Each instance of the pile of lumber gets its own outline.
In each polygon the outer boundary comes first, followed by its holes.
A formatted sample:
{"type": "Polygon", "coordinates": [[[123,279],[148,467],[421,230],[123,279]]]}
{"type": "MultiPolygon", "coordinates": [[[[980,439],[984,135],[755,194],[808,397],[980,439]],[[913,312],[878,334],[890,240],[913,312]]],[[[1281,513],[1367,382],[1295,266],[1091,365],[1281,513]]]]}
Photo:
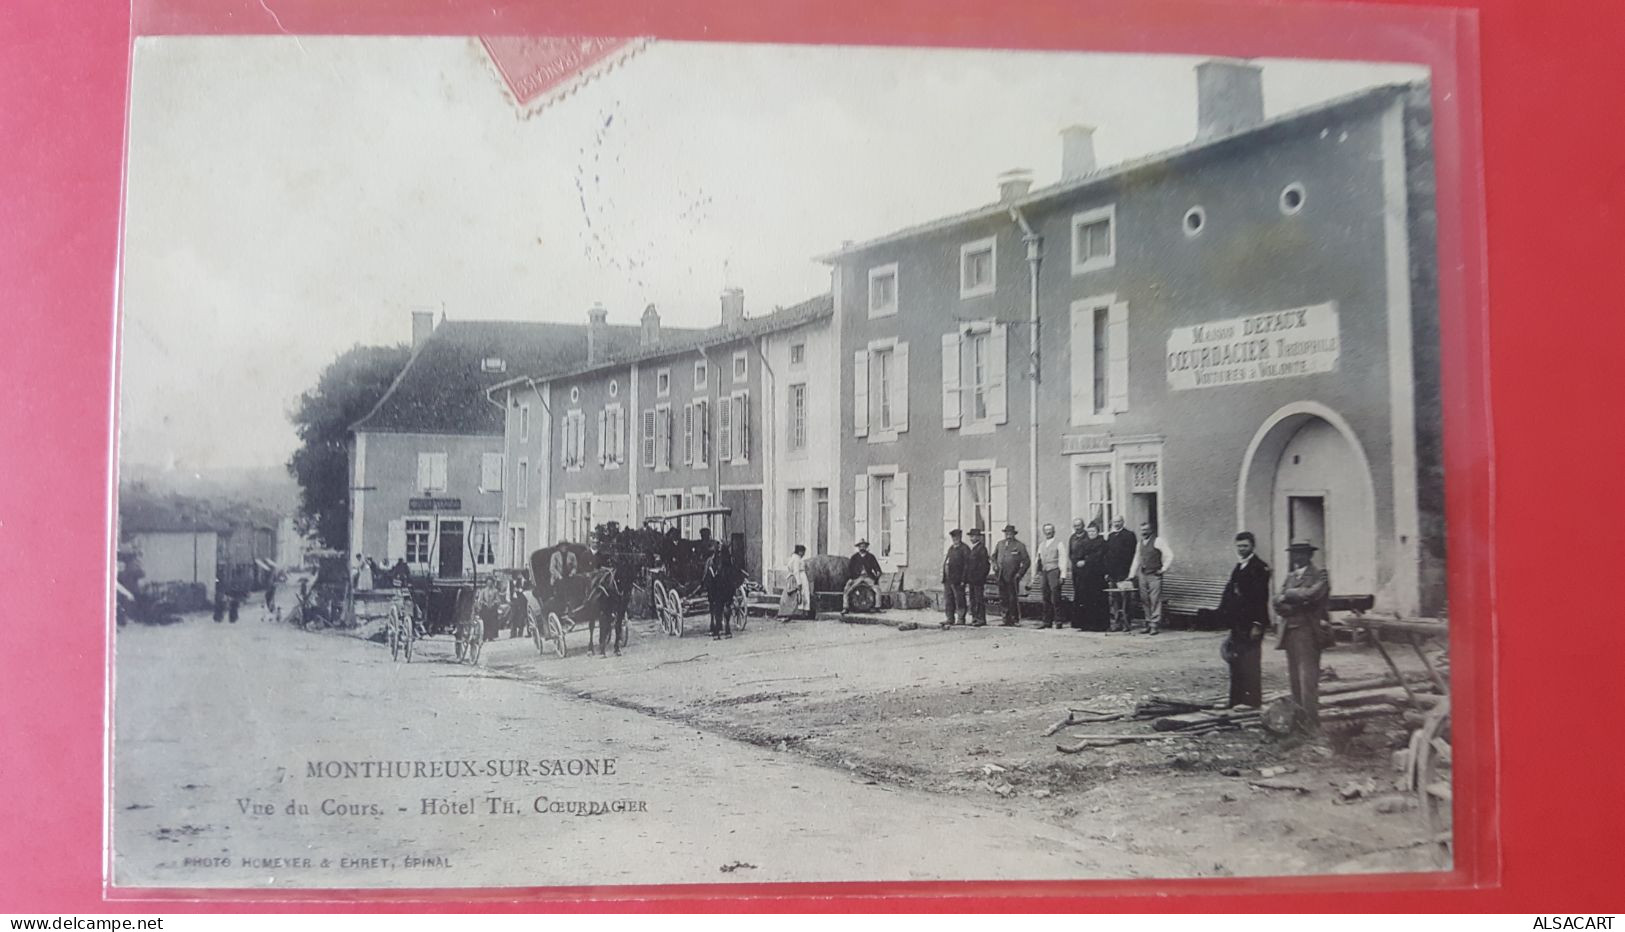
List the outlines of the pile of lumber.
{"type": "MultiPolygon", "coordinates": [[[[1289,732],[1296,722],[1296,707],[1285,692],[1266,695],[1263,708],[1228,708],[1223,698],[1184,698],[1152,695],[1127,712],[1111,712],[1085,707],[1069,708],[1066,717],[1047,729],[1046,738],[1068,727],[1130,721],[1150,721],[1152,733],[1071,733],[1079,742],[1073,745],[1057,744],[1057,749],[1066,753],[1133,742],[1192,737],[1218,732],[1261,727],[1276,733],[1289,732]]],[[[1418,690],[1432,687],[1424,677],[1404,686],[1392,675],[1323,685],[1320,695],[1320,720],[1325,723],[1403,714],[1413,700],[1424,708],[1432,708],[1443,697],[1418,690]]]]}

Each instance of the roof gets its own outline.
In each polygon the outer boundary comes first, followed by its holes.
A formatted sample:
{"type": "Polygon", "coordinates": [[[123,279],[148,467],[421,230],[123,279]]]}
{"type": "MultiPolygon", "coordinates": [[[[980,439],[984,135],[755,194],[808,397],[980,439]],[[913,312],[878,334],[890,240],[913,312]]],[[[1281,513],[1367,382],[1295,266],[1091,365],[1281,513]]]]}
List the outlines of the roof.
{"type": "Polygon", "coordinates": [[[1017,199],[993,203],[905,228],[859,243],[855,243],[816,257],[826,263],[882,245],[952,228],[961,224],[1004,214],[1015,208],[1040,206],[1046,201],[1130,177],[1138,173],[1163,171],[1169,164],[1205,157],[1247,141],[1255,141],[1296,129],[1314,119],[1351,113],[1388,102],[1391,98],[1412,91],[1426,82],[1412,84],[1388,84],[1369,88],[1285,113],[1230,133],[1197,139],[1183,145],[1097,169],[1093,172],[1036,189],[1017,199]]]}
{"type": "MultiPolygon", "coordinates": [[[[539,372],[571,365],[586,355],[589,325],[540,322],[455,320],[442,322],[412,355],[405,367],[374,408],[350,427],[358,432],[500,435],[503,430],[503,412],[486,400],[485,390],[519,372],[539,372]],[[485,371],[482,364],[487,359],[502,359],[502,371],[485,371]]],[[[641,330],[639,326],[607,325],[606,330],[611,353],[636,346],[641,330]]]]}
{"type": "MultiPolygon", "coordinates": [[[[663,330],[660,342],[646,347],[634,344],[597,362],[551,371],[530,370],[528,380],[538,381],[570,378],[610,368],[622,367],[636,363],[680,355],[716,346],[784,331],[831,317],[833,313],[833,299],[831,293],[824,293],[787,308],[778,309],[769,314],[746,319],[737,327],[718,326],[701,330],[677,331],[674,339],[669,328],[663,330]]],[[[504,387],[526,381],[527,375],[496,382],[491,388],[504,387]]]]}

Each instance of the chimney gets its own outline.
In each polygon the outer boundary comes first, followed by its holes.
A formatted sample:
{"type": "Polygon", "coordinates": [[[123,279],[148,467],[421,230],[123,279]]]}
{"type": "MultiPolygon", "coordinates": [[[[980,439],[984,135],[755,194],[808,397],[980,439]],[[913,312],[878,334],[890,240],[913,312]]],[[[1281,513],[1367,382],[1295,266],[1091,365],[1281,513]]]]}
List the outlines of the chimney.
{"type": "Polygon", "coordinates": [[[588,364],[594,364],[607,354],[609,347],[607,337],[607,310],[600,304],[596,303],[588,310],[589,321],[587,355],[588,364]]]}
{"type": "Polygon", "coordinates": [[[1198,104],[1198,141],[1224,135],[1261,123],[1264,118],[1261,67],[1244,60],[1232,59],[1212,59],[1196,65],[1198,104]]]}
{"type": "Polygon", "coordinates": [[[1032,182],[1032,172],[1027,169],[1017,168],[1004,172],[998,177],[999,199],[1001,203],[1007,203],[1025,196],[1031,188],[1032,182]]]}
{"type": "Polygon", "coordinates": [[[654,304],[649,304],[643,313],[641,320],[640,346],[649,347],[658,343],[660,338],[660,318],[654,304]]]}
{"type": "Polygon", "coordinates": [[[721,325],[726,328],[735,328],[742,324],[745,316],[744,305],[744,293],[742,289],[737,287],[729,287],[724,290],[721,296],[721,325]]]}
{"type": "Polygon", "coordinates": [[[412,311],[412,347],[415,351],[428,339],[435,329],[433,311],[412,311]]]}
{"type": "Polygon", "coordinates": [[[1093,173],[1097,167],[1093,141],[1094,127],[1080,124],[1064,127],[1061,131],[1062,147],[1061,179],[1064,183],[1093,173]]]}

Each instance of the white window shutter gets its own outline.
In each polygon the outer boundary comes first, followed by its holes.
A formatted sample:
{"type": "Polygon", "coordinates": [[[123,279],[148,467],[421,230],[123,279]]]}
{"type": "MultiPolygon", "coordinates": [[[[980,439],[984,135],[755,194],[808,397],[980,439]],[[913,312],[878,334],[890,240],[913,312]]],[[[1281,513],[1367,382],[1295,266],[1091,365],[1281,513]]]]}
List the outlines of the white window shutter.
{"type": "Polygon", "coordinates": [[[956,468],[943,471],[943,541],[950,541],[949,533],[959,526],[960,472],[956,468]]]}
{"type": "Polygon", "coordinates": [[[899,472],[894,476],[893,489],[893,503],[891,523],[892,562],[900,567],[908,563],[908,477],[906,473],[899,472]]]}
{"type": "Polygon", "coordinates": [[[645,468],[653,468],[655,464],[655,411],[651,409],[644,409],[641,414],[642,460],[645,468]]]}
{"type": "Polygon", "coordinates": [[[908,430],[909,412],[908,408],[909,394],[908,369],[908,343],[898,342],[894,352],[894,376],[892,382],[893,402],[892,406],[893,416],[893,424],[895,431],[900,433],[908,430]]]}
{"type": "Polygon", "coordinates": [[[989,382],[987,397],[988,416],[996,424],[1004,424],[1007,420],[1007,354],[1008,350],[1007,325],[1001,323],[993,324],[989,338],[988,378],[989,382]]]}
{"type": "Polygon", "coordinates": [[[688,465],[694,462],[693,448],[694,440],[694,405],[692,402],[684,405],[684,425],[683,462],[688,465]]]}
{"type": "Polygon", "coordinates": [[[585,414],[578,412],[576,416],[576,446],[575,461],[577,465],[585,465],[585,414]]]}
{"type": "Polygon", "coordinates": [[[433,478],[432,454],[420,453],[418,457],[418,464],[417,487],[420,491],[432,488],[433,478]]]}
{"type": "Polygon", "coordinates": [[[954,429],[961,427],[962,407],[960,368],[961,364],[961,336],[956,330],[942,335],[941,340],[943,428],[954,429]]]}
{"type": "Polygon", "coordinates": [[[387,531],[386,566],[391,566],[398,560],[404,558],[406,551],[406,542],[405,519],[396,519],[388,522],[387,531]]]}
{"type": "Polygon", "coordinates": [[[719,446],[718,459],[722,462],[730,462],[733,456],[732,415],[732,399],[726,396],[719,399],[719,446]]]}
{"type": "Polygon", "coordinates": [[[1126,303],[1113,303],[1108,311],[1108,371],[1107,378],[1110,411],[1119,413],[1128,411],[1128,311],[1126,303]]]}
{"type": "Polygon", "coordinates": [[[1072,306],[1070,324],[1070,388],[1071,410],[1070,424],[1075,427],[1085,424],[1093,413],[1093,310],[1086,304],[1079,303],[1072,306]]]}
{"type": "Polygon", "coordinates": [[[869,513],[868,492],[869,482],[867,474],[859,474],[855,477],[854,494],[854,541],[866,539],[868,534],[868,517],[869,513]]]}
{"type": "Polygon", "coordinates": [[[869,353],[865,350],[859,350],[854,353],[853,370],[853,380],[854,390],[853,397],[854,437],[867,437],[869,430],[869,399],[868,395],[869,373],[869,353]]]}
{"type": "Polygon", "coordinates": [[[1008,512],[1008,470],[1004,466],[992,469],[991,478],[992,522],[994,527],[990,530],[996,534],[1009,523],[1008,512]]]}
{"type": "Polygon", "coordinates": [[[600,465],[605,465],[608,461],[609,448],[607,443],[608,431],[608,418],[606,410],[599,410],[597,420],[597,430],[598,434],[597,445],[597,454],[600,465]]]}

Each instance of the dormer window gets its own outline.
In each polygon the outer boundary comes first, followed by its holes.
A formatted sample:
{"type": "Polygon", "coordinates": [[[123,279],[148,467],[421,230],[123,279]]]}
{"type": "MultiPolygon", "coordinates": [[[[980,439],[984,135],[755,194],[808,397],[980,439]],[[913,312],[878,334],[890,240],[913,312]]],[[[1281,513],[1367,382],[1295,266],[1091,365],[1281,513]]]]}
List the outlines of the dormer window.
{"type": "Polygon", "coordinates": [[[961,297],[966,298],[991,294],[995,291],[996,238],[991,237],[962,245],[960,251],[961,297]]]}
{"type": "Polygon", "coordinates": [[[898,268],[896,262],[869,270],[869,314],[871,318],[891,315],[896,313],[898,304],[898,268]]]}
{"type": "Polygon", "coordinates": [[[499,357],[492,356],[481,359],[481,371],[487,373],[501,373],[506,371],[506,364],[505,360],[499,357]]]}

